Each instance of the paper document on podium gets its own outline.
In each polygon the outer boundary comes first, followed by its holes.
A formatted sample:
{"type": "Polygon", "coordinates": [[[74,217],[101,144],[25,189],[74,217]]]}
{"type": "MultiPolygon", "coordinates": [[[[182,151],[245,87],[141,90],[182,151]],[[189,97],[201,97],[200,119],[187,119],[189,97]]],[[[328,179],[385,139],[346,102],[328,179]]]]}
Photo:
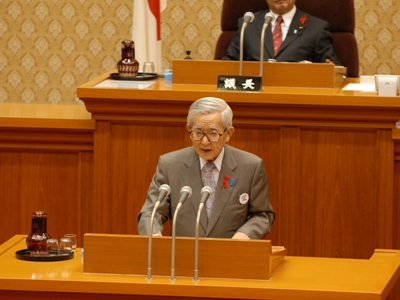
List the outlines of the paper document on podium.
{"type": "Polygon", "coordinates": [[[286,249],[285,248],[284,246],[271,246],[271,253],[274,254],[278,253],[286,249]]]}
{"type": "Polygon", "coordinates": [[[375,84],[369,84],[355,83],[351,83],[347,85],[341,90],[346,91],[359,91],[374,92],[375,90],[375,84]]]}
{"type": "Polygon", "coordinates": [[[94,86],[97,88],[134,88],[143,89],[147,88],[156,83],[157,82],[146,81],[148,82],[138,81],[134,81],[114,80],[105,80],[94,86]]]}

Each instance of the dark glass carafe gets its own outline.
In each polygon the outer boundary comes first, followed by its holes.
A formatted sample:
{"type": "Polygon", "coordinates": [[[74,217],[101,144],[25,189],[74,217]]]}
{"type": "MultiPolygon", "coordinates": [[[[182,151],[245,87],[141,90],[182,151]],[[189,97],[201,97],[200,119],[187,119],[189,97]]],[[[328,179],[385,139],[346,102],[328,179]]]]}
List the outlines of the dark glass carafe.
{"type": "Polygon", "coordinates": [[[121,59],[117,64],[119,76],[126,77],[136,77],[138,74],[139,67],[139,63],[135,58],[135,49],[134,42],[131,40],[125,40],[123,41],[122,42],[121,55],[121,59]]]}
{"type": "Polygon", "coordinates": [[[40,255],[47,254],[46,242],[50,237],[47,231],[47,216],[46,212],[42,211],[35,211],[32,215],[32,221],[31,232],[26,239],[26,244],[29,251],[31,255],[40,255]]]}

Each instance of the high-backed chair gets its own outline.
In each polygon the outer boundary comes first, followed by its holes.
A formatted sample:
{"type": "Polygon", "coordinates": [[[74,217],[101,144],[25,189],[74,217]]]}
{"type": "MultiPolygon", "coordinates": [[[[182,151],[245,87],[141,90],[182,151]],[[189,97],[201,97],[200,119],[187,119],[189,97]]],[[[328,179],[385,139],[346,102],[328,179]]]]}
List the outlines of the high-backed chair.
{"type": "MultiPolygon", "coordinates": [[[[333,46],[337,57],[343,66],[347,67],[347,75],[350,77],[359,77],[359,71],[358,49],[354,33],[355,25],[355,21],[354,0],[338,0],[334,1],[328,0],[297,0],[296,5],[299,9],[321,19],[329,22],[333,38],[333,46]]],[[[266,0],[224,0],[222,9],[221,22],[222,33],[218,39],[214,59],[221,59],[225,54],[234,34],[238,30],[237,23],[238,18],[242,17],[246,11],[254,12],[268,8],[266,0]]]]}

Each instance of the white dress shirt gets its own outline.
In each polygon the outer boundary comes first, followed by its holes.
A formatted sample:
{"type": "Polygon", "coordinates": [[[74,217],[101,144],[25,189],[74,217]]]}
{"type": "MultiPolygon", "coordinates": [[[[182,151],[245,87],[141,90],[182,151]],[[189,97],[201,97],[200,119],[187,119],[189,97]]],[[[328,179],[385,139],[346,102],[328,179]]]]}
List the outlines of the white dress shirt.
{"type": "MultiPolygon", "coordinates": [[[[283,21],[281,25],[282,33],[282,40],[283,42],[286,37],[291,23],[296,11],[296,6],[294,6],[290,11],[283,15],[282,14],[283,21]]],[[[273,32],[277,22],[276,23],[277,17],[280,15],[275,14],[271,11],[270,10],[271,13],[274,17],[274,21],[271,27],[271,32],[273,32]]]]}

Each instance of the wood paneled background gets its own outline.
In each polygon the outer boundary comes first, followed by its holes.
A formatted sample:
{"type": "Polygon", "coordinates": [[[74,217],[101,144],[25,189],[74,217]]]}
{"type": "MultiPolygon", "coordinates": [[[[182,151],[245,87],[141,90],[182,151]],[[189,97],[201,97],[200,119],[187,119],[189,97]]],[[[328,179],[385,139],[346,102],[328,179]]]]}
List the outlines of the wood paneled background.
{"type": "Polygon", "coordinates": [[[17,233],[28,234],[31,229],[31,218],[33,211],[40,210],[46,211],[48,216],[48,232],[53,237],[59,239],[66,233],[75,233],[80,237],[84,234],[82,224],[86,214],[85,205],[93,194],[93,135],[95,124],[92,120],[85,121],[38,119],[20,119],[20,123],[15,119],[0,118],[0,201],[1,205],[0,232],[0,242],[2,243],[17,233]]]}
{"type": "MultiPolygon", "coordinates": [[[[396,130],[380,128],[339,128],[334,125],[326,126],[262,124],[261,120],[246,125],[239,116],[235,133],[230,142],[233,146],[255,153],[264,159],[269,176],[271,202],[276,210],[277,219],[268,238],[276,245],[286,245],[289,255],[368,258],[376,248],[400,248],[398,217],[400,210],[399,202],[400,170],[400,137],[396,130]]],[[[50,123],[37,128],[38,119],[33,119],[22,127],[9,127],[7,119],[3,119],[0,127],[0,185],[2,213],[0,243],[16,234],[29,232],[31,212],[44,209],[48,214],[48,232],[58,239],[63,233],[74,232],[81,238],[87,232],[137,234],[136,217],[143,203],[160,154],[191,145],[190,139],[184,127],[186,115],[181,116],[159,121],[150,115],[148,119],[104,120],[91,121],[71,129],[70,120],[65,120],[65,127],[51,128],[50,123]]]]}
{"type": "MultiPolygon", "coordinates": [[[[133,1],[145,0],[103,0],[0,0],[0,9],[2,16],[0,23],[0,70],[3,80],[0,86],[0,102],[36,104],[82,104],[76,96],[76,87],[102,74],[115,68],[121,56],[121,40],[132,38],[133,10],[133,1]]],[[[220,21],[223,0],[168,0],[166,9],[162,12],[161,19],[162,52],[163,52],[161,69],[171,68],[173,59],[184,59],[186,50],[191,50],[193,58],[198,60],[213,59],[216,42],[221,32],[220,21]]],[[[400,30],[400,13],[397,0],[354,0],[356,19],[356,29],[355,33],[359,50],[360,75],[389,74],[399,74],[400,58],[400,43],[398,31],[400,30]]],[[[144,41],[135,40],[136,50],[143,46],[144,41]]],[[[333,0],[332,5],[337,5],[333,0]]]]}
{"type": "MultiPolygon", "coordinates": [[[[271,239],[273,244],[287,247],[289,255],[368,259],[376,248],[396,249],[400,247],[399,197],[400,177],[400,131],[383,122],[366,124],[355,120],[362,117],[350,114],[344,120],[332,109],[330,121],[313,119],[313,108],[309,108],[310,121],[302,119],[300,115],[307,112],[307,107],[297,115],[288,110],[289,115],[274,120],[262,118],[262,114],[274,114],[273,107],[260,107],[258,103],[247,104],[245,109],[237,102],[230,105],[237,112],[234,125],[236,130],[229,144],[254,153],[264,159],[270,182],[270,200],[276,211],[277,218],[267,239],[271,239]]],[[[17,234],[28,234],[30,230],[30,219],[33,210],[45,210],[48,215],[48,233],[58,239],[65,233],[78,233],[78,246],[83,247],[83,233],[137,234],[136,218],[144,200],[160,154],[191,145],[190,139],[185,129],[186,113],[191,101],[172,101],[158,113],[151,103],[133,100],[125,104],[131,113],[124,115],[116,114],[114,109],[93,114],[93,119],[71,125],[72,120],[65,120],[55,126],[40,119],[24,120],[23,125],[16,125],[14,120],[2,118],[0,124],[0,194],[1,200],[0,243],[17,234]]],[[[111,109],[115,103],[111,98],[106,106],[111,109]]],[[[93,106],[101,112],[101,104],[93,106]]],[[[377,120],[387,118],[377,115],[377,120]]],[[[169,229],[167,225],[164,234],[168,234],[169,229]]]]}

